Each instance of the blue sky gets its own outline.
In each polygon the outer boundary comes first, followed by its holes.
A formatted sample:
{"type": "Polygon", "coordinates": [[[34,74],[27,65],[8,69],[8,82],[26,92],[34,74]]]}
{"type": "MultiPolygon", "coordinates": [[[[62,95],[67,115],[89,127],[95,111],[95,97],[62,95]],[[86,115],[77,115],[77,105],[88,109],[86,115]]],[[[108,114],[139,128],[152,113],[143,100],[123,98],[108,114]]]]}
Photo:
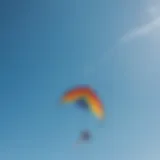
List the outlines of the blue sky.
{"type": "Polygon", "coordinates": [[[160,101],[159,97],[160,93],[160,73],[159,38],[160,14],[159,10],[160,4],[156,1],[151,1],[137,0],[133,1],[115,0],[81,0],[56,1],[42,0],[22,1],[18,0],[12,1],[1,2],[0,49],[0,93],[1,97],[0,104],[0,159],[7,160],[52,160],[50,159],[59,160],[97,160],[101,159],[116,160],[139,160],[143,159],[148,160],[152,159],[159,160],[160,156],[159,150],[160,146],[160,142],[159,137],[160,133],[159,124],[160,101]],[[97,90],[105,106],[107,117],[104,128],[99,128],[98,123],[94,117],[80,112],[73,107],[62,107],[58,102],[63,91],[77,84],[88,84],[97,90]],[[86,128],[91,129],[94,137],[92,144],[76,147],[72,147],[80,131],[86,128]]]}

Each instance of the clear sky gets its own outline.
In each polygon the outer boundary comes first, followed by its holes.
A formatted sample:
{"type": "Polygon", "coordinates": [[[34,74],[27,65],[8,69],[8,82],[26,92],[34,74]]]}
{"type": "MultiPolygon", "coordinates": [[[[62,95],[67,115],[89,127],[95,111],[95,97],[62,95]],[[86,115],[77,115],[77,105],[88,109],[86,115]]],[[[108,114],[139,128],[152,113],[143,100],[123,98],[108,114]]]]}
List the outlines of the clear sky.
{"type": "Polygon", "coordinates": [[[7,0],[0,2],[0,89],[0,159],[5,160],[119,160],[160,160],[160,154],[159,150],[160,146],[160,119],[159,115],[160,109],[160,48],[159,42],[160,30],[160,4],[158,1],[144,0],[75,0],[17,0],[13,1],[7,0]],[[61,95],[65,90],[77,84],[89,84],[97,91],[104,104],[107,116],[106,122],[103,129],[98,127],[98,123],[94,117],[83,113],[73,107],[63,107],[58,102],[61,95]],[[81,146],[75,148],[73,145],[80,131],[86,128],[92,129],[93,139],[92,144],[81,146]]]}

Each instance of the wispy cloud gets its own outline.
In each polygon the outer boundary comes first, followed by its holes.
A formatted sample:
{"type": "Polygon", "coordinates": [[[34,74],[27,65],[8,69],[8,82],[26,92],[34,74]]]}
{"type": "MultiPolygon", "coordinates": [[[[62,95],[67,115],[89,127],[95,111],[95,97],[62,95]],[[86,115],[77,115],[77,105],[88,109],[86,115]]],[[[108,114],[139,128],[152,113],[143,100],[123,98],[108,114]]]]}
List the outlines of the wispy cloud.
{"type": "Polygon", "coordinates": [[[121,42],[125,42],[133,39],[138,37],[146,35],[155,30],[155,29],[160,27],[160,16],[156,18],[149,23],[135,28],[129,32],[124,35],[121,39],[121,42]]]}
{"type": "Polygon", "coordinates": [[[87,76],[95,72],[100,66],[101,68],[103,63],[104,65],[106,61],[106,53],[110,53],[111,55],[111,51],[113,56],[115,55],[114,53],[118,48],[119,47],[127,42],[139,37],[148,35],[149,34],[155,30],[155,29],[160,28],[160,13],[156,7],[153,7],[149,9],[148,12],[152,16],[152,20],[148,23],[141,26],[138,26],[134,28],[128,32],[127,32],[119,39],[118,40],[108,51],[101,56],[99,60],[95,60],[97,61],[95,62],[93,67],[92,65],[90,66],[85,68],[85,72],[87,76]]]}

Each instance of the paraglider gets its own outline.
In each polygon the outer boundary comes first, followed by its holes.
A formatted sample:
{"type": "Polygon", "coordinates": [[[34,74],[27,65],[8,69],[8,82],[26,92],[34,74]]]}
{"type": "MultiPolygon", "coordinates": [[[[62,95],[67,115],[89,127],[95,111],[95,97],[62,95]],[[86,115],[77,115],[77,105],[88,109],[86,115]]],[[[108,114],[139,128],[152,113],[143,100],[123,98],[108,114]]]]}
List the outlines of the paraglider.
{"type": "MultiPolygon", "coordinates": [[[[89,112],[93,113],[94,116],[100,120],[103,120],[105,116],[103,105],[100,99],[97,95],[95,91],[89,87],[87,86],[80,86],[71,89],[65,92],[61,99],[61,101],[63,104],[70,103],[74,103],[77,108],[78,108],[89,111],[89,112]]],[[[77,142],[78,143],[85,142],[89,142],[89,141],[91,138],[91,133],[87,130],[85,130],[80,133],[80,136],[77,142]]]]}
{"type": "Polygon", "coordinates": [[[81,136],[80,139],[82,140],[87,141],[91,139],[91,135],[89,131],[86,130],[86,131],[81,132],[81,136]]]}
{"type": "Polygon", "coordinates": [[[80,135],[80,136],[76,144],[87,142],[91,139],[91,133],[87,130],[85,130],[81,132],[80,135]]]}

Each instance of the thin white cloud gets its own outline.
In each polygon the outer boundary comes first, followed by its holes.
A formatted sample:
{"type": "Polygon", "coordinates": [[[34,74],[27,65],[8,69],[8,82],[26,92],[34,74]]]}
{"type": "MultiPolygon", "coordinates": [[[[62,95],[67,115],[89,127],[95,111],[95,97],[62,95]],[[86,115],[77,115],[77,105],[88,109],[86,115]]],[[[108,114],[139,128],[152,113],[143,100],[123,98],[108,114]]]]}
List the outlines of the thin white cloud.
{"type": "Polygon", "coordinates": [[[155,30],[155,29],[160,27],[160,16],[156,18],[149,23],[141,26],[139,27],[137,27],[131,31],[125,34],[121,39],[122,42],[125,42],[133,39],[137,37],[143,36],[148,34],[155,30]]]}
{"type": "MultiPolygon", "coordinates": [[[[158,14],[157,9],[158,8],[153,7],[147,12],[151,12],[149,13],[152,14],[152,20],[148,23],[141,26],[136,27],[125,34],[117,41],[118,42],[114,44],[108,51],[109,53],[113,52],[112,53],[114,57],[114,53],[117,48],[126,42],[127,42],[136,38],[150,34],[151,32],[158,28],[160,28],[160,14],[158,14]]],[[[91,74],[92,73],[93,73],[100,67],[102,67],[102,64],[105,64],[106,59],[105,57],[107,56],[105,56],[107,52],[105,53],[104,53],[100,59],[94,63],[94,66],[90,65],[92,66],[87,67],[87,70],[85,67],[85,72],[87,76],[91,74]]]]}

